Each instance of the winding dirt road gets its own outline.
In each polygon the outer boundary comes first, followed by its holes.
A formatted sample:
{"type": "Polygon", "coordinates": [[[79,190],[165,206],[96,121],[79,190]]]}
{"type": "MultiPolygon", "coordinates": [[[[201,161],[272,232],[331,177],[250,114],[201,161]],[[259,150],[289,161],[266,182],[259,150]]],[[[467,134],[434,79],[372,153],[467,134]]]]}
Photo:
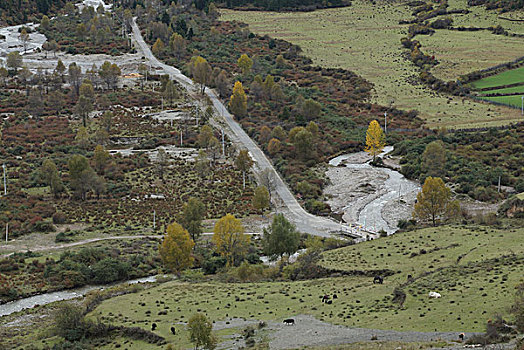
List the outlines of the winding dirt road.
{"type": "MultiPolygon", "coordinates": [[[[275,192],[281,200],[285,207],[287,216],[296,226],[299,231],[306,232],[315,235],[328,237],[341,232],[356,238],[362,238],[362,236],[348,226],[336,222],[330,219],[313,215],[305,211],[300,205],[285,183],[262,151],[256,144],[244,131],[238,123],[236,122],[213,90],[206,88],[205,93],[212,103],[216,111],[223,119],[226,123],[228,127],[225,131],[230,139],[242,144],[249,152],[255,163],[254,171],[258,174],[266,170],[270,171],[274,180],[275,192]]],[[[194,93],[197,88],[191,79],[184,75],[177,69],[161,62],[154,56],[149,47],[145,42],[136,23],[135,19],[133,19],[132,27],[133,39],[137,49],[149,61],[151,66],[158,73],[159,69],[176,81],[190,93],[194,93]]]]}

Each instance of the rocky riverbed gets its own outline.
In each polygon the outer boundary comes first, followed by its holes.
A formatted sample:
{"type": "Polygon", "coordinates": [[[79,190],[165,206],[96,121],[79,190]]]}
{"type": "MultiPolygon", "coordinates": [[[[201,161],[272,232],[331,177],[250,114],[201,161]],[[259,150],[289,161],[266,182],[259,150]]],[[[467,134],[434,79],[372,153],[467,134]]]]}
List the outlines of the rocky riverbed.
{"type": "MultiPolygon", "coordinates": [[[[390,234],[396,231],[398,220],[410,218],[415,200],[420,188],[418,183],[408,180],[397,171],[386,168],[374,167],[369,164],[371,158],[365,151],[336,157],[330,161],[330,166],[326,173],[331,184],[325,188],[324,193],[329,198],[328,203],[334,212],[341,214],[345,222],[361,226],[368,231],[375,232],[383,230],[390,234]]],[[[391,151],[393,147],[386,147],[382,156],[387,157],[386,153],[391,151]]]]}

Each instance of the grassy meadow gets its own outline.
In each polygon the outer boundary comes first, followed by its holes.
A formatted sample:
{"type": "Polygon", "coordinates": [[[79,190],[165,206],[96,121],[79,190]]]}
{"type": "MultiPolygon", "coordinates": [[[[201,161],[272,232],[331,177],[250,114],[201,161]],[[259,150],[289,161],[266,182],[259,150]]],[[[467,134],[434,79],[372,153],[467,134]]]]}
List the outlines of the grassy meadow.
{"type": "MultiPolygon", "coordinates": [[[[156,333],[183,347],[188,345],[184,324],[193,313],[201,312],[222,325],[240,318],[255,322],[273,320],[277,321],[300,314],[308,314],[327,322],[340,325],[383,329],[429,331],[483,331],[487,320],[499,313],[507,317],[507,310],[513,299],[515,286],[522,278],[521,267],[524,262],[523,228],[495,229],[481,226],[470,228],[446,226],[408,232],[331,251],[325,252],[320,264],[330,269],[356,271],[353,275],[304,281],[247,283],[224,283],[215,281],[195,282],[172,281],[137,293],[120,296],[105,301],[88,316],[115,324],[150,328],[153,321],[159,326],[156,333]],[[393,289],[402,285],[407,295],[406,303],[401,307],[391,301],[393,289]],[[373,278],[358,274],[366,272],[371,277],[374,270],[390,270],[392,275],[385,278],[384,284],[373,284],[373,278]],[[321,303],[319,296],[335,293],[339,296],[331,305],[321,303]],[[428,291],[437,291],[442,294],[442,299],[427,299],[428,291]],[[174,337],[169,331],[173,324],[179,331],[174,337]],[[414,281],[406,283],[407,274],[414,276],[414,281]]],[[[125,345],[130,349],[137,349],[143,345],[129,341],[125,345]]]]}
{"type": "Polygon", "coordinates": [[[524,34],[524,24],[521,22],[508,20],[503,18],[521,18],[519,14],[523,15],[524,11],[517,11],[500,14],[496,11],[486,11],[485,7],[481,6],[467,6],[467,0],[448,0],[449,10],[462,9],[467,9],[471,12],[467,14],[453,14],[450,16],[454,19],[453,26],[458,27],[462,26],[467,27],[483,27],[483,28],[500,25],[511,33],[524,34]]]}
{"type": "Polygon", "coordinates": [[[520,56],[524,55],[524,38],[509,37],[509,36],[494,35],[489,31],[479,31],[475,32],[444,30],[437,30],[432,36],[418,36],[415,38],[421,42],[423,51],[429,55],[433,55],[439,60],[439,64],[432,69],[433,74],[438,78],[448,81],[456,80],[460,75],[464,75],[473,71],[484,69],[503,63],[512,61],[520,56]]]}
{"type": "MultiPolygon", "coordinates": [[[[440,94],[429,89],[417,82],[418,71],[415,66],[401,56],[405,51],[400,44],[400,39],[407,35],[408,25],[398,25],[400,19],[411,19],[411,11],[402,3],[383,3],[375,6],[368,2],[357,0],[350,7],[315,11],[306,13],[279,13],[221,10],[221,20],[237,20],[249,24],[251,31],[260,34],[287,40],[301,46],[305,54],[312,59],[314,64],[329,67],[345,68],[355,72],[374,84],[374,92],[373,101],[385,105],[391,105],[406,110],[417,109],[430,127],[446,126],[451,127],[490,126],[504,124],[519,119],[519,113],[511,109],[481,103],[440,94]]],[[[477,49],[483,48],[481,54],[475,54],[475,69],[484,68],[518,57],[511,57],[511,53],[496,53],[502,48],[507,48],[512,41],[505,37],[482,32],[482,39],[477,42],[477,49]]],[[[454,49],[445,55],[451,60],[454,56],[464,55],[468,52],[454,44],[463,39],[464,32],[451,32],[445,36],[437,32],[434,39],[428,36],[418,36],[424,50],[442,48],[454,49]]],[[[443,56],[446,65],[443,69],[449,76],[456,77],[464,72],[468,66],[458,66],[454,76],[452,63],[447,63],[443,56]]],[[[475,45],[474,40],[469,40],[467,50],[473,50],[475,45]]],[[[515,45],[512,52],[521,46],[515,45]]],[[[443,59],[437,55],[437,59],[443,59]]]]}

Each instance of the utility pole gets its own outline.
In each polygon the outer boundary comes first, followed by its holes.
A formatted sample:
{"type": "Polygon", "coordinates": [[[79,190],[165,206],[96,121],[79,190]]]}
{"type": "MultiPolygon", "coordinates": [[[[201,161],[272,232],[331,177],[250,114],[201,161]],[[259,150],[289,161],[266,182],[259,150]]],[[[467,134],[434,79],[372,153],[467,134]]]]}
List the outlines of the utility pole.
{"type": "Polygon", "coordinates": [[[8,241],[8,223],[6,223],[6,237],[5,235],[6,239],[5,237],[6,240],[6,244],[8,241]]]}
{"type": "Polygon", "coordinates": [[[7,195],[6,180],[6,166],[4,162],[3,167],[3,171],[4,187],[4,195],[7,195]]]}
{"type": "Polygon", "coordinates": [[[384,130],[386,134],[387,132],[387,111],[384,112],[385,127],[384,130]]]}
{"type": "Polygon", "coordinates": [[[224,131],[225,130],[221,129],[222,145],[222,155],[225,159],[225,146],[224,135],[224,131]]]}
{"type": "Polygon", "coordinates": [[[498,193],[500,193],[501,187],[501,176],[499,176],[498,179],[498,193]]]}

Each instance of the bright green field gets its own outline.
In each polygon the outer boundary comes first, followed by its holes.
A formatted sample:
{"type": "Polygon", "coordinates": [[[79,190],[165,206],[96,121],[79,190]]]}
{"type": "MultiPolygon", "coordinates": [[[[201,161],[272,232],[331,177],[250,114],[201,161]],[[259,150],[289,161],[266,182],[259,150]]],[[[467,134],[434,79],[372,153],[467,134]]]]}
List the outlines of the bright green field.
{"type": "MultiPolygon", "coordinates": [[[[401,47],[400,38],[407,36],[408,25],[399,25],[399,20],[411,18],[411,11],[402,3],[382,2],[378,5],[372,5],[369,1],[357,0],[352,2],[352,6],[338,9],[329,9],[303,13],[278,13],[270,12],[221,10],[223,20],[237,20],[247,23],[253,32],[286,40],[301,46],[305,54],[313,60],[314,64],[327,67],[345,68],[355,72],[374,84],[373,101],[383,105],[389,105],[406,110],[415,109],[419,111],[422,118],[426,119],[429,127],[445,126],[449,128],[481,126],[494,126],[516,121],[520,119],[519,113],[513,109],[481,103],[466,99],[440,94],[415,82],[419,70],[409,61],[402,56],[407,51],[401,47]]],[[[444,34],[435,34],[435,39],[429,36],[417,36],[425,49],[439,51],[445,64],[446,74],[455,78],[466,72],[469,65],[475,69],[486,68],[506,61],[510,56],[512,60],[520,55],[512,56],[521,45],[513,46],[513,40],[506,41],[503,37],[481,32],[482,40],[475,41],[473,36],[467,42],[467,49],[456,45],[469,35],[462,32],[451,32],[444,34]],[[462,57],[468,55],[468,65],[453,65],[453,56],[462,57]]],[[[457,6],[466,6],[464,1],[456,2],[457,6]]]]}
{"type": "Polygon", "coordinates": [[[486,94],[499,93],[503,94],[516,93],[522,93],[524,96],[524,85],[520,85],[522,86],[519,86],[508,88],[499,89],[484,91],[480,93],[486,94]]]}
{"type": "Polygon", "coordinates": [[[372,277],[352,276],[293,282],[229,283],[210,282],[192,283],[173,281],[138,293],[121,296],[103,302],[90,316],[117,324],[149,328],[153,321],[159,325],[158,333],[168,340],[186,346],[187,336],[183,325],[193,313],[202,312],[215,321],[225,321],[231,318],[245,318],[249,320],[280,320],[300,314],[308,314],[327,322],[342,325],[384,329],[430,331],[482,331],[487,320],[499,312],[507,317],[507,310],[513,299],[515,285],[521,280],[524,263],[524,228],[499,230],[481,227],[470,229],[459,227],[438,227],[403,233],[324,253],[322,265],[342,270],[370,271],[381,269],[393,270],[395,274],[386,278],[383,285],[373,285],[372,277]],[[407,274],[413,275],[416,281],[404,287],[408,297],[402,309],[391,302],[391,293],[395,287],[405,282],[407,274]],[[337,293],[339,297],[332,305],[321,304],[319,295],[337,293]],[[440,299],[427,299],[428,291],[438,291],[444,296],[440,299]],[[174,337],[168,330],[173,325],[181,331],[174,337]],[[159,311],[167,311],[166,315],[159,315],[159,311]],[[421,249],[427,252],[421,255],[421,249]]]}
{"type": "Polygon", "coordinates": [[[520,108],[522,105],[522,97],[519,95],[515,95],[511,96],[506,96],[486,97],[480,97],[484,100],[493,101],[502,103],[514,106],[520,108]]]}
{"type": "Polygon", "coordinates": [[[505,71],[496,75],[490,76],[480,80],[473,82],[472,85],[476,88],[480,89],[481,88],[493,87],[515,83],[522,82],[524,81],[524,66],[519,68],[505,71]]]}

